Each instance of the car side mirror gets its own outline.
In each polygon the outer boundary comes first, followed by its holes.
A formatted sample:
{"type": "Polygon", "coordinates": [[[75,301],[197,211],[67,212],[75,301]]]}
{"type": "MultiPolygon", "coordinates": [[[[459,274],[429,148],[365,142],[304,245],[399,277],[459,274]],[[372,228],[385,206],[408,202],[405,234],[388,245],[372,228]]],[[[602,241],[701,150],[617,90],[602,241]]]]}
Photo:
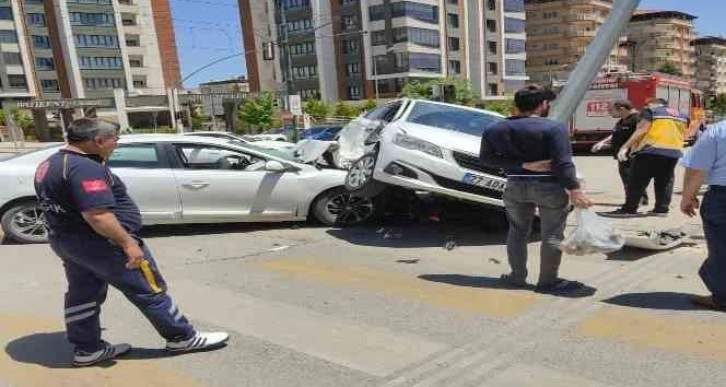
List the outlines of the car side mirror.
{"type": "Polygon", "coordinates": [[[289,169],[288,168],[280,162],[275,160],[271,160],[266,162],[265,168],[267,171],[274,172],[284,172],[289,169]]]}

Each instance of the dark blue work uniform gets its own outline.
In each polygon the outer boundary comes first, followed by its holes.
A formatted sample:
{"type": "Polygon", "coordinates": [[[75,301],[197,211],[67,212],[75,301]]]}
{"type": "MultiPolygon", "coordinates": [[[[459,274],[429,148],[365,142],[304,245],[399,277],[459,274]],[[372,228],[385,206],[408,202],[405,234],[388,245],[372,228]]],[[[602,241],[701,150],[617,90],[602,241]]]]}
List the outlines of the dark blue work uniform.
{"type": "Polygon", "coordinates": [[[146,260],[140,269],[130,270],[125,267],[127,258],[123,250],[106,238],[95,232],[82,216],[82,212],[98,209],[107,209],[114,213],[121,224],[131,235],[135,235],[143,225],[138,207],[128,195],[125,184],[106,167],[99,156],[82,154],[67,150],[62,150],[47,159],[38,167],[35,177],[35,189],[48,227],[51,247],[63,262],[68,282],[68,291],[65,297],[65,320],[68,339],[80,351],[93,352],[102,348],[100,321],[100,308],[106,297],[108,283],[118,289],[143,312],[163,338],[174,341],[191,338],[194,334],[193,328],[166,292],[166,285],[149,250],[140,238],[136,238],[144,252],[146,260]]]}

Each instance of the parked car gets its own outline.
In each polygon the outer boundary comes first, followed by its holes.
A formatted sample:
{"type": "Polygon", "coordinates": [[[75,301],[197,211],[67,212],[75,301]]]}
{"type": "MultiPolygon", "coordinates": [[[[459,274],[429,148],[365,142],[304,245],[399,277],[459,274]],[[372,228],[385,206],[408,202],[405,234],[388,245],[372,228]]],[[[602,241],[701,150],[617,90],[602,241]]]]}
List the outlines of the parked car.
{"type": "Polygon", "coordinates": [[[259,140],[251,140],[242,135],[239,135],[235,133],[216,131],[198,131],[196,132],[188,132],[184,134],[187,135],[199,136],[226,139],[230,141],[235,141],[256,146],[262,148],[281,150],[284,149],[291,149],[296,145],[285,141],[259,140]]]}
{"type": "MultiPolygon", "coordinates": [[[[303,163],[290,154],[221,139],[176,135],[130,135],[121,137],[118,147],[106,164],[127,183],[130,194],[139,205],[145,225],[195,223],[303,221],[311,218],[327,225],[350,225],[365,221],[374,213],[373,200],[349,193],[343,186],[347,172],[335,169],[323,169],[303,163]]],[[[19,155],[0,162],[0,212],[2,228],[7,236],[19,242],[30,243],[44,242],[48,238],[42,215],[35,198],[33,178],[37,165],[58,150],[59,145],[19,155]]]]}
{"type": "Polygon", "coordinates": [[[343,128],[343,126],[322,126],[320,127],[313,127],[308,129],[302,134],[302,138],[305,139],[317,140],[326,141],[332,141],[336,140],[338,135],[343,128]]]}
{"type": "Polygon", "coordinates": [[[486,128],[505,117],[495,112],[424,100],[400,99],[382,106],[353,121],[341,133],[339,143],[340,151],[337,160],[340,165],[349,168],[345,186],[349,191],[366,196],[374,196],[386,185],[393,185],[417,191],[427,191],[433,193],[499,207],[503,207],[502,197],[507,177],[501,169],[483,167],[479,161],[481,135],[486,128]]]}

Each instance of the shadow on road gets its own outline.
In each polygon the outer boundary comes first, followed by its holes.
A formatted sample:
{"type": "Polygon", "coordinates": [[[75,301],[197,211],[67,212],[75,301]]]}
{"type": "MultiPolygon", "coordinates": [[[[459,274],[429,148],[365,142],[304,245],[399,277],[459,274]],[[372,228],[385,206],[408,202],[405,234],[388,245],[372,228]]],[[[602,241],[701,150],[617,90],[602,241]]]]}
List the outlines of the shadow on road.
{"type": "MultiPolygon", "coordinates": [[[[514,287],[503,282],[498,278],[475,276],[471,276],[455,274],[425,274],[418,277],[418,278],[429,281],[457,286],[468,287],[494,289],[517,290],[524,290],[535,291],[535,285],[528,284],[521,288],[514,287]]],[[[556,297],[569,298],[583,298],[592,296],[596,293],[596,289],[592,287],[585,285],[585,287],[575,292],[559,294],[548,294],[556,297]]]]}
{"type": "Polygon", "coordinates": [[[506,234],[502,232],[488,232],[480,228],[478,229],[459,224],[438,225],[434,224],[403,224],[399,223],[394,225],[390,224],[378,227],[359,227],[340,229],[331,229],[326,232],[331,236],[349,243],[361,246],[403,248],[414,248],[437,247],[452,249],[461,246],[481,246],[500,245],[506,242],[506,234]]]}
{"type": "Polygon", "coordinates": [[[607,260],[616,261],[626,261],[630,262],[635,261],[659,254],[664,252],[663,251],[653,250],[649,250],[627,247],[627,246],[622,249],[616,252],[607,255],[607,260]]]}
{"type": "Polygon", "coordinates": [[[632,293],[619,295],[602,301],[608,304],[630,307],[648,309],[681,311],[700,310],[703,309],[692,304],[689,299],[691,295],[682,293],[668,292],[651,292],[649,293],[632,293]]]}
{"type": "MultiPolygon", "coordinates": [[[[68,342],[65,336],[65,332],[53,332],[49,333],[38,333],[18,338],[8,343],[5,348],[6,353],[15,361],[28,364],[33,364],[52,369],[62,369],[75,368],[71,365],[72,351],[72,347],[68,342]]],[[[175,355],[163,349],[133,348],[131,352],[117,359],[120,360],[140,360],[166,358],[175,355]]],[[[106,368],[111,367],[117,363],[114,359],[97,364],[98,367],[106,368]]]]}
{"type": "Polygon", "coordinates": [[[184,236],[207,235],[236,233],[245,232],[270,230],[309,227],[309,224],[302,222],[287,222],[283,223],[232,223],[208,224],[161,225],[143,227],[140,234],[145,238],[175,236],[184,236]]]}

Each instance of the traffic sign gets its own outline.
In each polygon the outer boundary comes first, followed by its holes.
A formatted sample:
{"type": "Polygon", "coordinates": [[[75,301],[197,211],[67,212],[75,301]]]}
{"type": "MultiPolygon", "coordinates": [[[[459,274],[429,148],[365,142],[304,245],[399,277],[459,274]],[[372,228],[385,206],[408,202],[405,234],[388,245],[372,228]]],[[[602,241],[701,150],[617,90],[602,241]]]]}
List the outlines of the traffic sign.
{"type": "Polygon", "coordinates": [[[303,114],[302,109],[302,105],[301,96],[299,95],[290,95],[288,96],[289,108],[290,112],[294,115],[299,116],[303,114]]]}

